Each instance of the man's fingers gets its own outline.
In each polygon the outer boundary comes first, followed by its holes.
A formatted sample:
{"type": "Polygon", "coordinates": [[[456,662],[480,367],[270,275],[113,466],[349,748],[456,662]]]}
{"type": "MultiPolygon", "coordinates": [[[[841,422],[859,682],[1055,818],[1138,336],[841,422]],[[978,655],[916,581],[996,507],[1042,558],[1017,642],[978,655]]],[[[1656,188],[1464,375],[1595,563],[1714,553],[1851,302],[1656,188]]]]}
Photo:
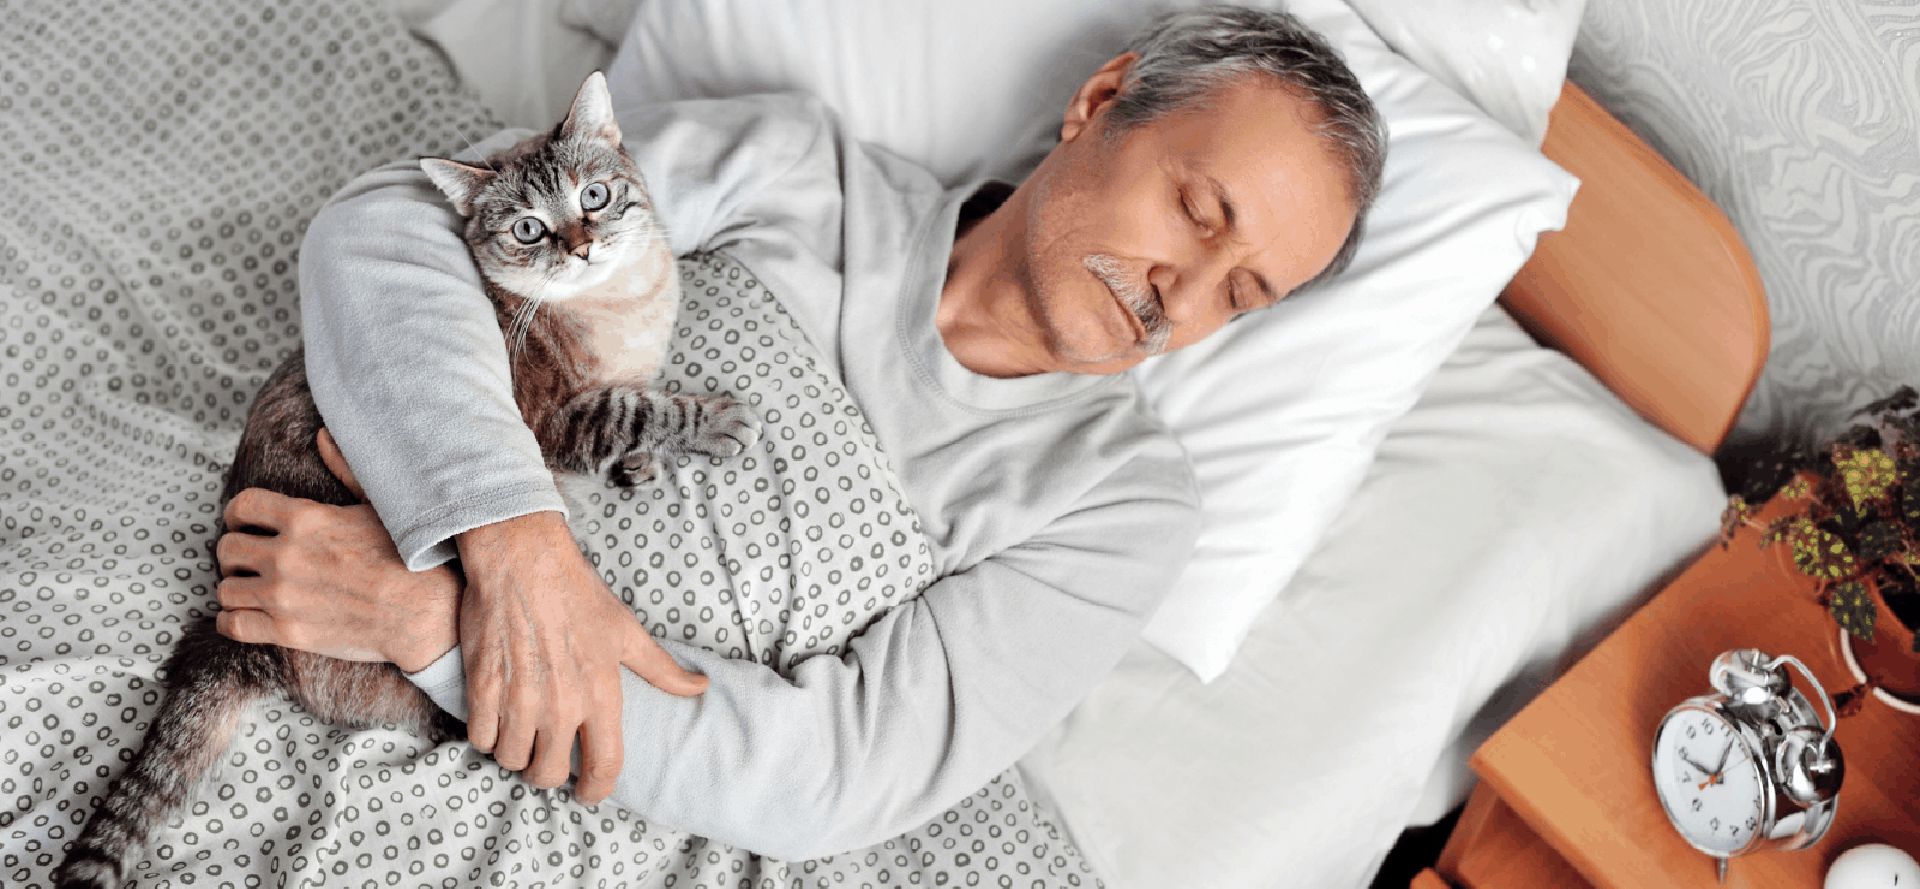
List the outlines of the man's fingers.
{"type": "Polygon", "coordinates": [[[482,753],[492,753],[499,737],[501,710],[506,690],[506,660],[504,648],[484,620],[475,619],[471,610],[462,610],[458,637],[462,647],[469,710],[468,727],[469,742],[482,753]]]}
{"type": "Polygon", "coordinates": [[[260,577],[228,577],[219,582],[216,588],[217,598],[222,608],[228,610],[250,609],[261,610],[266,608],[265,591],[268,581],[260,577]]]}
{"type": "Polygon", "coordinates": [[[500,722],[500,735],[492,754],[500,765],[510,771],[518,772],[524,770],[530,762],[537,723],[527,713],[532,709],[523,701],[510,696],[500,722]]]}
{"type": "Polygon", "coordinates": [[[649,635],[635,623],[626,647],[626,653],[622,660],[623,665],[660,690],[682,697],[698,696],[708,688],[708,678],[701,674],[689,671],[682,667],[649,635]]]}
{"type": "Polygon", "coordinates": [[[239,642],[254,644],[282,644],[272,619],[265,611],[244,610],[222,610],[216,616],[216,628],[222,635],[239,642]]]}
{"type": "Polygon", "coordinates": [[[569,775],[571,763],[571,754],[577,727],[567,729],[550,731],[543,728],[535,733],[532,761],[523,776],[530,783],[537,787],[556,788],[564,785],[569,775]]]}
{"type": "Polygon", "coordinates": [[[216,543],[215,555],[223,577],[230,577],[239,571],[261,572],[268,559],[273,538],[236,531],[229,531],[220,537],[216,543]]]}
{"type": "Polygon", "coordinates": [[[610,701],[606,695],[595,695],[593,707],[580,731],[580,769],[575,788],[575,798],[588,805],[596,805],[610,795],[623,765],[624,750],[621,741],[618,685],[614,684],[610,701]]]}
{"type": "Polygon", "coordinates": [[[247,488],[236,494],[228,503],[224,512],[225,524],[229,530],[237,530],[248,527],[256,527],[277,533],[286,527],[287,519],[296,501],[291,497],[263,488],[247,488]]]}
{"type": "Polygon", "coordinates": [[[500,705],[502,694],[500,678],[496,672],[482,670],[478,672],[470,670],[468,674],[468,740],[481,753],[492,753],[499,735],[500,705]]]}
{"type": "Polygon", "coordinates": [[[326,428],[322,426],[317,433],[316,444],[322,459],[329,471],[346,486],[355,497],[362,501],[366,500],[365,494],[344,457],[326,428]]]}

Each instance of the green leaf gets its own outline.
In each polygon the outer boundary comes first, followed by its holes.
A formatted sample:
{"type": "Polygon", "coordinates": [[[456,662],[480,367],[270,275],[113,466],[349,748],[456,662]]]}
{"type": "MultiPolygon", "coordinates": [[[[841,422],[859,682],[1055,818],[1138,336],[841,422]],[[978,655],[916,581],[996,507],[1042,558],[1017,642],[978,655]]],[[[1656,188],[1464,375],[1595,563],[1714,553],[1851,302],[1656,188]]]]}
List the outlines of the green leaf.
{"type": "Polygon", "coordinates": [[[1903,487],[1902,494],[1896,510],[1896,517],[1902,524],[1920,534],[1920,474],[1910,478],[1903,487]]]}
{"type": "Polygon", "coordinates": [[[1861,509],[1851,502],[1843,502],[1836,505],[1831,516],[1819,524],[1850,542],[1861,529],[1875,518],[1875,513],[1861,509]]]}
{"type": "Polygon", "coordinates": [[[1817,526],[1809,520],[1801,517],[1788,532],[1795,565],[1806,575],[1827,580],[1836,580],[1853,575],[1856,563],[1855,556],[1838,536],[1817,526]]]}
{"type": "Polygon", "coordinates": [[[1886,501],[1899,482],[1896,466],[1892,456],[1878,449],[1839,447],[1834,448],[1834,465],[1856,510],[1864,511],[1871,505],[1886,501]]]}
{"type": "Polygon", "coordinates": [[[1739,530],[1752,516],[1754,509],[1744,498],[1738,495],[1734,495],[1729,498],[1728,503],[1721,516],[1720,530],[1720,540],[1723,545],[1732,540],[1739,530]]]}
{"type": "Polygon", "coordinates": [[[1864,583],[1850,581],[1833,586],[1829,609],[1835,622],[1853,636],[1869,642],[1873,640],[1876,617],[1875,609],[1864,583]]]}
{"type": "Polygon", "coordinates": [[[1885,521],[1873,521],[1860,529],[1855,540],[1855,550],[1859,558],[1867,562],[1879,562],[1901,552],[1904,544],[1899,528],[1892,523],[1885,521]]]}

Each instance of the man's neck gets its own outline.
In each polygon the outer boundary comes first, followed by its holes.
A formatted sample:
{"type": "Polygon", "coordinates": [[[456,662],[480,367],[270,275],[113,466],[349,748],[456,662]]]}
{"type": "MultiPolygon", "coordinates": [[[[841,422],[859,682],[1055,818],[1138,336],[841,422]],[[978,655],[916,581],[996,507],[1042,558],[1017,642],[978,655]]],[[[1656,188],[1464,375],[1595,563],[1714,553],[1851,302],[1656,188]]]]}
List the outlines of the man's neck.
{"type": "Polygon", "coordinates": [[[941,342],[960,364],[978,375],[1001,378],[1026,376],[1049,371],[1044,354],[1034,346],[1039,320],[1034,318],[1022,284],[1013,273],[1014,264],[1005,260],[1020,242],[1020,219],[1026,196],[1001,182],[989,182],[970,196],[962,206],[935,319],[941,342]]]}

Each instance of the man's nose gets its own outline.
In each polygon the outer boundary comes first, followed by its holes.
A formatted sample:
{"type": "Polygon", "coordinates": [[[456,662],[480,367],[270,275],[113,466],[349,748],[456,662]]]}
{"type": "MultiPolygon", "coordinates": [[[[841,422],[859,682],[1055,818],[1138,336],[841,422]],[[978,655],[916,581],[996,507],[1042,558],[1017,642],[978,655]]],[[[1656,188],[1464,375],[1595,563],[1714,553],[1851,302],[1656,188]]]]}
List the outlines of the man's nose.
{"type": "Polygon", "coordinates": [[[1185,286],[1182,275],[1170,265],[1156,264],[1149,271],[1147,281],[1158,295],[1162,312],[1170,317],[1175,313],[1175,305],[1184,302],[1180,289],[1185,286]]]}
{"type": "Polygon", "coordinates": [[[1171,265],[1158,265],[1149,273],[1148,280],[1159,293],[1162,312],[1169,321],[1176,323],[1191,320],[1205,311],[1206,301],[1214,286],[1209,282],[1220,275],[1201,259],[1176,268],[1171,265]]]}

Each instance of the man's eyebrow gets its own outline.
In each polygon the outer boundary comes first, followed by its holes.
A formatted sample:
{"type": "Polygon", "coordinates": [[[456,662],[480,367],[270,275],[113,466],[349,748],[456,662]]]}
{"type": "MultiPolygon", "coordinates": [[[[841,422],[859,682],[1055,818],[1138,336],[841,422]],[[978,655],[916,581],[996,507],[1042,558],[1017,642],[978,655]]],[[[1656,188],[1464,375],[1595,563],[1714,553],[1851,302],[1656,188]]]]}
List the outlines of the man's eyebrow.
{"type": "MultiPolygon", "coordinates": [[[[1226,188],[1218,179],[1208,174],[1200,174],[1219,204],[1224,220],[1223,228],[1228,233],[1233,233],[1235,225],[1236,213],[1226,188]]],[[[1247,269],[1262,292],[1265,305],[1271,305],[1278,302],[1282,295],[1277,292],[1265,276],[1256,270],[1247,269]]]]}

